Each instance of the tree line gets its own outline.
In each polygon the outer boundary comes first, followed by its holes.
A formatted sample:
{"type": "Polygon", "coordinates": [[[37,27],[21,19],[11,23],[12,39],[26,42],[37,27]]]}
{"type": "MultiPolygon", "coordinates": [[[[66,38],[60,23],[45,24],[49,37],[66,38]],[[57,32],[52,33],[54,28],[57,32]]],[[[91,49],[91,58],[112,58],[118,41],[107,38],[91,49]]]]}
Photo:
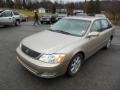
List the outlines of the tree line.
{"type": "Polygon", "coordinates": [[[13,0],[15,1],[11,0],[0,0],[0,8],[10,8],[25,9],[32,10],[37,9],[42,7],[51,12],[55,13],[56,11],[56,9],[67,9],[67,10],[71,15],[74,9],[75,10],[83,10],[87,13],[91,15],[95,14],[96,13],[101,13],[101,11],[109,12],[111,15],[116,16],[120,16],[120,1],[118,0],[107,0],[103,1],[97,0],[89,0],[91,1],[84,0],[87,2],[78,2],[72,3],[74,2],[68,3],[59,2],[55,1],[54,3],[49,0],[41,0],[40,2],[37,0],[33,2],[33,0],[32,1],[30,0],[13,0]]]}

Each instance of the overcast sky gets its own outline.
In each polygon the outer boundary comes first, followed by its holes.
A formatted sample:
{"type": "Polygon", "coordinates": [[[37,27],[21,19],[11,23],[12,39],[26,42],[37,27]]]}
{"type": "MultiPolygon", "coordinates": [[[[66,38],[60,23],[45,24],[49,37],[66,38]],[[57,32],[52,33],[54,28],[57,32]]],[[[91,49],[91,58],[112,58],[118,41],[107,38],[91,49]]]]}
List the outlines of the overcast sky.
{"type": "MultiPolygon", "coordinates": [[[[86,0],[50,0],[53,2],[57,1],[58,2],[62,2],[60,1],[65,2],[80,2],[81,1],[82,2],[86,0]]],[[[33,1],[42,1],[40,0],[30,0],[33,1]]],[[[85,1],[89,1],[91,0],[87,0],[85,1]]]]}
{"type": "Polygon", "coordinates": [[[50,0],[54,2],[55,1],[59,1],[70,2],[75,2],[82,1],[86,1],[84,0],[50,0]]]}

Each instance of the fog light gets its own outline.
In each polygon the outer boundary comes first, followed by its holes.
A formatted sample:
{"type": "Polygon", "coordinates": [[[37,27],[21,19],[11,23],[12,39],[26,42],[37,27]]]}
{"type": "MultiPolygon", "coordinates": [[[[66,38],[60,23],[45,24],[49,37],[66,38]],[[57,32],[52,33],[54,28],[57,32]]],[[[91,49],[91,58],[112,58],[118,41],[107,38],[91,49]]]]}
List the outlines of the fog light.
{"type": "Polygon", "coordinates": [[[44,73],[43,74],[42,72],[41,77],[47,78],[51,78],[56,76],[56,73],[52,73],[46,72],[44,73]]]}

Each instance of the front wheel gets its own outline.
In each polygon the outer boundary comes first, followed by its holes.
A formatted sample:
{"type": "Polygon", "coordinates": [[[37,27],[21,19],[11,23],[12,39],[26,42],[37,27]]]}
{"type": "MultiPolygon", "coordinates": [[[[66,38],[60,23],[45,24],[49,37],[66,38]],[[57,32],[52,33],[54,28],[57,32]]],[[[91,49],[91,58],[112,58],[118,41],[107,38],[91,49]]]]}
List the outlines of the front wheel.
{"type": "Polygon", "coordinates": [[[112,39],[110,38],[107,43],[105,47],[103,48],[108,49],[112,46],[111,45],[112,39]]]}
{"type": "Polygon", "coordinates": [[[41,21],[41,24],[43,24],[45,23],[41,21]]]}
{"type": "Polygon", "coordinates": [[[73,76],[77,74],[79,70],[82,65],[83,58],[82,54],[76,54],[72,59],[68,67],[67,72],[68,77],[69,76],[73,76]]]}
{"type": "Polygon", "coordinates": [[[15,21],[15,26],[18,26],[20,23],[20,21],[18,20],[15,21]]]}

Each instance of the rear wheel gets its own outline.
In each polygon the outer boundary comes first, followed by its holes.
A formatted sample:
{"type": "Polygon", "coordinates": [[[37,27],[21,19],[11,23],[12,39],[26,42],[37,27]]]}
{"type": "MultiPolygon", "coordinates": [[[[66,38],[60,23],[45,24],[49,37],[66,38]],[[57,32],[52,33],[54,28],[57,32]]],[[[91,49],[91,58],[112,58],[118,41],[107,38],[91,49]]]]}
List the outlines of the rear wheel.
{"type": "Polygon", "coordinates": [[[43,24],[42,20],[41,23],[42,24],[43,24]]]}
{"type": "Polygon", "coordinates": [[[8,27],[10,25],[5,25],[2,27],[8,27]]]}
{"type": "Polygon", "coordinates": [[[82,65],[83,58],[82,54],[76,54],[72,59],[68,67],[67,72],[68,77],[69,76],[73,76],[77,74],[79,70],[82,65]]]}

